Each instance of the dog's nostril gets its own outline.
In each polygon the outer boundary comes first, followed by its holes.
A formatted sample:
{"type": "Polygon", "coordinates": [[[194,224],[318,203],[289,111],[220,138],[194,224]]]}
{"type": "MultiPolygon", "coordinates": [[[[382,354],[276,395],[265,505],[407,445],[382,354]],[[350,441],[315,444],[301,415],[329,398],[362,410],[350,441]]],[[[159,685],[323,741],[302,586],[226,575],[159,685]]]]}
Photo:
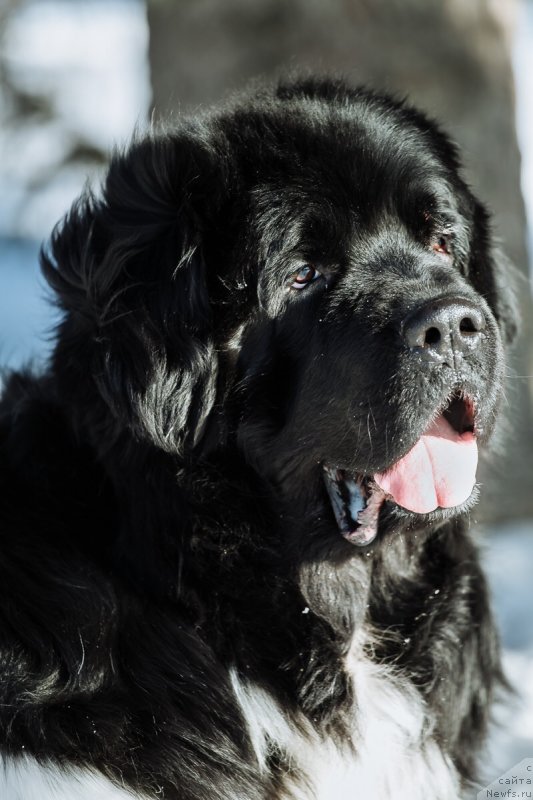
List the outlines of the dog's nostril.
{"type": "Polygon", "coordinates": [[[429,346],[435,345],[439,342],[441,338],[441,334],[438,328],[434,327],[431,327],[426,331],[424,341],[424,345],[429,346]]]}
{"type": "Polygon", "coordinates": [[[460,323],[459,329],[462,334],[470,334],[479,332],[479,327],[475,323],[470,317],[464,317],[460,323]]]}

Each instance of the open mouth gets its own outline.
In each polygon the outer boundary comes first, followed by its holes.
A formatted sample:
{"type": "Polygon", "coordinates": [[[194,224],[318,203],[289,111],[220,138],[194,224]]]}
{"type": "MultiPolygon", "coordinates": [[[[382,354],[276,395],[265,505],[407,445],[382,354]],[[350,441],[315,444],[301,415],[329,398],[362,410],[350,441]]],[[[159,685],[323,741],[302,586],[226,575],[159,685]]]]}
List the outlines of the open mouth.
{"type": "Polygon", "coordinates": [[[439,410],[424,432],[405,455],[383,471],[373,475],[351,474],[345,470],[324,465],[325,483],[339,528],[343,536],[356,545],[365,546],[371,543],[378,534],[379,515],[384,502],[389,501],[415,515],[428,514],[437,510],[454,508],[463,504],[469,499],[475,486],[478,454],[475,427],[475,409],[472,400],[461,392],[455,392],[439,410]]]}

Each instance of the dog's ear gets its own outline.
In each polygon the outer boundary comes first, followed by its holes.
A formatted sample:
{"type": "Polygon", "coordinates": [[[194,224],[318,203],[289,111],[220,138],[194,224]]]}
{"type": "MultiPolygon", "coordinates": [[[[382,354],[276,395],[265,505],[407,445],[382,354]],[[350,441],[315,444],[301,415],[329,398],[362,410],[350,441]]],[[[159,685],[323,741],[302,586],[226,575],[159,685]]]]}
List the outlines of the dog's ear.
{"type": "Polygon", "coordinates": [[[515,341],[519,328],[520,314],[516,291],[519,275],[517,270],[500,248],[493,243],[490,228],[490,219],[487,210],[478,201],[474,201],[474,232],[469,269],[471,280],[476,288],[488,302],[498,322],[504,340],[508,345],[515,341]]]}
{"type": "Polygon", "coordinates": [[[127,152],[112,159],[100,199],[87,192],[53,234],[49,246],[42,254],[43,271],[66,315],[60,327],[53,368],[70,372],[68,382],[78,381],[85,391],[96,386],[119,428],[125,426],[169,452],[179,452],[199,439],[216,396],[217,360],[212,330],[203,245],[222,195],[222,180],[219,161],[206,141],[192,135],[152,137],[134,143],[127,152]]]}

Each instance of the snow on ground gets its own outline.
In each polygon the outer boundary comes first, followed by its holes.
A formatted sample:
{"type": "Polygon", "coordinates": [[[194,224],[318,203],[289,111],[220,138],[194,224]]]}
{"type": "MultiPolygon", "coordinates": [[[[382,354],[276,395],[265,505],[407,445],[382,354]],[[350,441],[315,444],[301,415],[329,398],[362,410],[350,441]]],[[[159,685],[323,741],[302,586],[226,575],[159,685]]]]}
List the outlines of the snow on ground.
{"type": "Polygon", "coordinates": [[[495,610],[501,632],[505,673],[517,694],[504,696],[495,711],[495,721],[485,766],[487,783],[527,757],[533,757],[533,524],[532,520],[503,525],[490,529],[482,533],[484,560],[492,591],[495,610]]]}

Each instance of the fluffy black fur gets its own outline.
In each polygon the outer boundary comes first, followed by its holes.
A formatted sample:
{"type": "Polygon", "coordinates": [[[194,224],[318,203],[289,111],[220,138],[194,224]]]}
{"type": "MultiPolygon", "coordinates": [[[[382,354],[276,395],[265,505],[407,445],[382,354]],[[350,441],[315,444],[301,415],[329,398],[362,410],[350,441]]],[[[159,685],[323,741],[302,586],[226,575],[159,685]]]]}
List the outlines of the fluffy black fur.
{"type": "Polygon", "coordinates": [[[43,375],[13,374],[5,380],[0,419],[0,738],[4,754],[92,766],[131,789],[182,800],[277,798],[283,782],[284,754],[273,750],[271,771],[260,774],[227,676],[230,665],[272,693],[289,715],[300,711],[319,732],[343,739],[354,700],[343,662],[356,631],[372,631],[374,644],[367,656],[402,674],[416,686],[436,718],[436,738],[466,781],[473,775],[500,666],[486,586],[464,518],[468,507],[416,517],[387,502],[381,511],[379,537],[363,550],[341,537],[323,484],[323,462],[368,475],[395,462],[417,440],[435,410],[453,389],[466,391],[476,400],[478,437],[482,446],[490,439],[502,391],[503,345],[514,337],[516,325],[505,261],[492,247],[486,212],[461,179],[456,151],[436,126],[406,104],[334,81],[306,80],[284,83],[137,141],[112,159],[101,196],[85,194],[54,233],[41,263],[64,314],[49,367],[43,375]],[[406,316],[431,298],[458,295],[476,303],[488,320],[483,346],[458,364],[421,367],[406,350],[398,330],[406,316]],[[322,276],[302,291],[288,288],[303,263],[317,266],[322,276]],[[444,256],[431,245],[444,227],[453,237],[453,254],[444,256]]]}

